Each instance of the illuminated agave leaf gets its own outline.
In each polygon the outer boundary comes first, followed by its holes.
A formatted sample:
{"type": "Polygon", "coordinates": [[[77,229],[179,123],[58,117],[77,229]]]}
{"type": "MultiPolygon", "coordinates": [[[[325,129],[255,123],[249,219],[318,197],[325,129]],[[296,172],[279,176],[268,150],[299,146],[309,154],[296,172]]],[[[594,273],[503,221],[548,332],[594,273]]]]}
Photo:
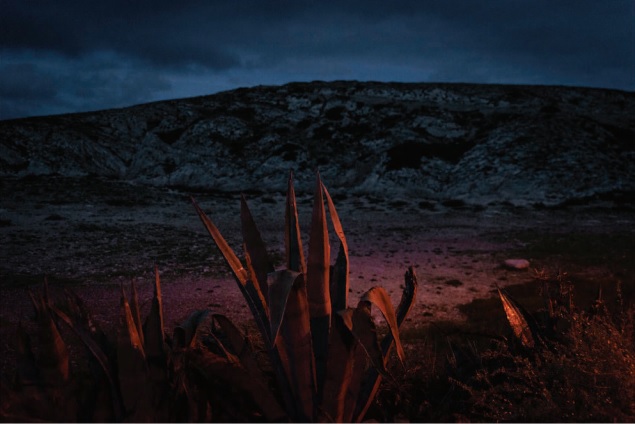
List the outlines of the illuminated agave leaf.
{"type": "Polygon", "coordinates": [[[148,390],[148,379],[146,358],[144,350],[133,319],[129,304],[122,286],[120,328],[118,332],[117,343],[117,355],[118,375],[119,385],[124,405],[128,413],[136,411],[143,402],[148,390]]]}
{"type": "Polygon", "coordinates": [[[238,328],[226,316],[218,314],[213,315],[214,320],[219,326],[226,337],[228,346],[238,358],[241,364],[253,375],[261,379],[265,379],[254,357],[253,350],[248,338],[244,336],[238,328]]]}
{"type": "Polygon", "coordinates": [[[254,272],[251,275],[252,281],[257,284],[259,291],[264,295],[264,305],[267,305],[267,298],[268,294],[267,283],[267,275],[274,271],[274,267],[269,260],[266,247],[247,204],[245,197],[241,195],[241,226],[244,243],[244,249],[246,254],[250,259],[250,264],[254,272]]]}
{"type": "Polygon", "coordinates": [[[263,337],[268,338],[269,332],[269,325],[267,315],[266,306],[260,299],[265,297],[260,291],[256,283],[251,281],[247,271],[243,266],[239,259],[210,218],[204,213],[193,198],[191,198],[193,204],[200,218],[232,271],[239,288],[249,307],[263,337]]]}
{"type": "Polygon", "coordinates": [[[530,327],[522,311],[516,303],[508,295],[504,295],[499,288],[498,292],[501,300],[509,323],[515,335],[526,348],[533,348],[535,345],[535,341],[530,327]]]}
{"type": "MultiPolygon", "coordinates": [[[[382,377],[376,369],[372,368],[366,374],[358,396],[355,400],[356,404],[354,416],[356,421],[361,421],[365,415],[377,392],[381,383],[382,377]]],[[[411,309],[416,299],[417,285],[417,278],[413,267],[411,265],[404,275],[405,284],[402,295],[396,314],[397,327],[400,327],[411,309]]],[[[384,338],[381,343],[382,352],[384,359],[384,363],[387,363],[391,349],[395,344],[395,339],[391,330],[384,338]]]]}
{"type": "Polygon", "coordinates": [[[120,396],[114,377],[111,364],[107,356],[98,342],[93,338],[93,334],[90,328],[86,328],[77,321],[73,319],[51,304],[50,309],[61,321],[65,323],[76,333],[92,355],[93,358],[103,372],[103,376],[105,377],[108,384],[108,390],[110,394],[109,398],[112,405],[112,409],[115,421],[120,421],[123,415],[120,402],[120,396]]]}
{"type": "Polygon", "coordinates": [[[352,332],[359,341],[374,366],[380,373],[385,374],[387,371],[384,364],[383,355],[379,343],[376,326],[371,314],[371,306],[370,302],[362,300],[358,303],[357,307],[353,312],[352,319],[353,323],[352,332]]]}
{"type": "Polygon", "coordinates": [[[309,307],[306,290],[306,285],[303,274],[299,274],[295,279],[289,292],[282,322],[280,326],[280,336],[284,345],[290,372],[288,379],[293,390],[298,408],[299,418],[303,421],[311,421],[313,416],[314,396],[316,391],[315,380],[315,370],[310,323],[309,307]]]}
{"type": "Polygon", "coordinates": [[[288,183],[285,212],[285,242],[287,265],[288,270],[304,273],[306,272],[306,268],[299,225],[296,199],[293,184],[293,174],[290,172],[288,183]]]}
{"type": "Polygon", "coordinates": [[[302,274],[289,270],[280,270],[268,275],[270,320],[271,330],[271,339],[272,345],[277,340],[285,312],[289,295],[295,281],[302,274]]]}
{"type": "MultiPolygon", "coordinates": [[[[295,421],[331,420],[342,421],[361,420],[378,386],[381,375],[385,375],[387,358],[391,348],[396,346],[401,361],[404,355],[399,336],[398,329],[414,302],[416,283],[413,271],[396,314],[386,292],[378,287],[369,291],[356,308],[347,308],[349,277],[348,247],[340,221],[330,196],[318,175],[310,233],[308,265],[305,261],[292,176],[290,172],[285,207],[285,243],[287,270],[273,271],[266,257],[266,251],[245,200],[241,199],[241,211],[246,269],[242,265],[215,226],[192,199],[199,215],[235,276],[240,289],[250,308],[267,346],[289,417],[295,421]],[[327,198],[330,217],[339,240],[340,249],[334,266],[330,266],[331,255],[323,196],[327,198]],[[370,310],[372,303],[379,307],[391,329],[380,344],[370,310]],[[267,283],[261,280],[267,270],[267,283]],[[331,315],[334,309],[338,315],[331,315]]],[[[224,330],[226,336],[233,334],[234,341],[223,339],[223,343],[230,343],[234,352],[237,345],[242,345],[239,332],[228,328],[224,330]]]]}
{"type": "Polygon", "coordinates": [[[143,326],[144,340],[144,349],[147,356],[159,362],[164,361],[165,355],[165,338],[161,287],[159,271],[155,264],[155,277],[154,292],[150,311],[143,326]]]}
{"type": "Polygon", "coordinates": [[[358,343],[353,336],[344,323],[342,316],[335,313],[332,317],[332,324],[329,339],[329,346],[326,373],[323,390],[321,396],[322,402],[320,414],[320,421],[337,422],[346,422],[350,420],[345,419],[345,408],[347,400],[347,396],[352,380],[353,367],[354,347],[358,343]]]}
{"type": "Polygon", "coordinates": [[[229,245],[213,222],[211,220],[202,210],[196,202],[194,198],[190,198],[201,220],[212,237],[217,247],[218,247],[226,262],[229,266],[240,285],[244,286],[248,279],[247,273],[239,259],[229,245]]]}
{"type": "MultiPolygon", "coordinates": [[[[270,313],[268,303],[268,294],[269,290],[268,285],[268,276],[264,275],[267,280],[261,286],[258,282],[254,282],[252,277],[247,281],[244,287],[244,291],[247,296],[247,300],[260,330],[264,331],[263,336],[268,344],[271,342],[270,323],[270,313]],[[267,293],[263,293],[261,289],[263,286],[267,293]]],[[[250,276],[255,276],[256,272],[253,267],[251,258],[245,245],[243,245],[245,256],[246,267],[250,276]]]]}
{"type": "Polygon", "coordinates": [[[340,243],[338,255],[334,266],[333,266],[330,284],[330,295],[333,310],[337,311],[345,309],[348,303],[349,279],[349,264],[348,247],[345,235],[338,215],[332,199],[323,183],[322,186],[327,202],[330,216],[335,232],[339,239],[340,243]]]}
{"type": "Polygon", "coordinates": [[[322,184],[318,173],[315,192],[309,242],[309,251],[306,277],[313,351],[315,360],[317,391],[321,393],[326,371],[327,354],[331,321],[331,305],[329,281],[330,261],[330,248],[324,203],[322,191],[322,184]]]}
{"type": "Polygon", "coordinates": [[[398,356],[402,364],[405,356],[402,345],[400,340],[397,319],[390,298],[388,294],[383,287],[376,286],[366,292],[361,299],[362,301],[366,301],[371,303],[378,307],[388,324],[390,332],[394,340],[397,350],[398,356]]]}
{"type": "Polygon", "coordinates": [[[331,306],[329,288],[329,275],[330,249],[326,218],[324,203],[322,192],[322,185],[318,173],[314,200],[309,243],[308,247],[309,251],[306,280],[310,314],[311,318],[330,316],[331,312],[331,306]]]}
{"type": "Polygon", "coordinates": [[[144,345],[144,336],[142,328],[142,324],[140,315],[140,311],[138,298],[138,294],[133,279],[131,282],[131,298],[130,305],[133,319],[139,336],[141,341],[141,344],[144,345]]]}

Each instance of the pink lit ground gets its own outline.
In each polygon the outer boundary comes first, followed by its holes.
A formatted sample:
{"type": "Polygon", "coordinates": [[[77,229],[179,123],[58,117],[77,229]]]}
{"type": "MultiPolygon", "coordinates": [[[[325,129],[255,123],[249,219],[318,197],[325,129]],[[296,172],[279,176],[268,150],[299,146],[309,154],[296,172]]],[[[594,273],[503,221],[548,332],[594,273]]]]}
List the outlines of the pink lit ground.
{"type": "MultiPolygon", "coordinates": [[[[68,286],[82,297],[105,328],[112,330],[118,320],[120,285],[135,280],[144,312],[148,310],[152,294],[153,264],[157,263],[161,272],[166,327],[171,328],[195,309],[209,308],[244,324],[250,322],[249,309],[191,205],[187,194],[176,190],[150,189],[131,186],[116,186],[116,197],[90,193],[86,187],[76,187],[73,196],[40,182],[32,185],[16,185],[2,207],[0,282],[0,350],[3,370],[9,365],[14,352],[12,336],[17,321],[28,322],[32,310],[25,288],[29,286],[36,288],[47,273],[52,293],[68,286]],[[131,197],[130,203],[121,200],[131,197]]],[[[633,267],[635,260],[635,214],[632,210],[583,207],[559,209],[522,209],[501,205],[476,210],[472,208],[454,209],[438,205],[432,210],[420,207],[418,198],[395,202],[375,198],[346,196],[335,200],[350,248],[350,305],[354,305],[361,294],[372,286],[381,285],[388,291],[395,305],[399,302],[404,273],[409,266],[415,267],[419,283],[417,303],[405,326],[415,327],[434,321],[465,319],[457,307],[473,300],[492,296],[497,286],[532,282],[533,269],[564,270],[584,281],[600,281],[605,285],[614,285],[618,279],[628,287],[635,286],[633,267]],[[514,257],[523,257],[531,262],[530,270],[514,271],[501,268],[501,261],[514,257]],[[613,250],[606,252],[606,257],[587,257],[584,252],[604,252],[595,248],[594,243],[611,243],[612,237],[617,240],[613,250]],[[563,251],[549,249],[554,241],[561,244],[563,251]]],[[[252,211],[278,268],[283,265],[284,194],[248,196],[252,211]]],[[[198,193],[195,197],[216,223],[231,245],[240,253],[239,196],[198,193]]],[[[301,226],[307,243],[312,195],[298,196],[301,226]]],[[[333,255],[337,254],[336,239],[332,237],[333,255]]]]}

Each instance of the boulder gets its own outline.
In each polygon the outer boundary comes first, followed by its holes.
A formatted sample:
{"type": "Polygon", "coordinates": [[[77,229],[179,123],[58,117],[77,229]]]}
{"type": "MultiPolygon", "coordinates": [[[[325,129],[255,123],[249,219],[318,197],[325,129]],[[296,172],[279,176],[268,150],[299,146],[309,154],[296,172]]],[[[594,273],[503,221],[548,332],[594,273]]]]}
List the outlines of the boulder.
{"type": "Polygon", "coordinates": [[[524,259],[508,259],[503,262],[503,267],[513,270],[523,270],[528,269],[530,264],[528,260],[524,259]]]}

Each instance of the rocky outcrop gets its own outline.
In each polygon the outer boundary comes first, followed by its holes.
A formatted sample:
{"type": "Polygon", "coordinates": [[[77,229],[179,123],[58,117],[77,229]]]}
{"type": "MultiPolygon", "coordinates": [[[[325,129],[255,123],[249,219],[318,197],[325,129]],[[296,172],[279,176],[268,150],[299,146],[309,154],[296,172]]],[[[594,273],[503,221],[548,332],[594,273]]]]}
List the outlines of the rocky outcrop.
{"type": "Polygon", "coordinates": [[[7,178],[54,174],[69,176],[94,175],[151,184],[228,191],[285,191],[287,170],[296,170],[297,190],[313,190],[313,170],[318,169],[332,192],[362,193],[395,198],[416,198],[426,201],[484,205],[503,202],[519,205],[552,205],[596,199],[618,199],[631,202],[635,187],[635,93],[607,90],[565,87],[335,82],[314,82],[236,90],[203,97],[153,103],[128,108],[89,113],[0,121],[0,176],[7,178]]]}

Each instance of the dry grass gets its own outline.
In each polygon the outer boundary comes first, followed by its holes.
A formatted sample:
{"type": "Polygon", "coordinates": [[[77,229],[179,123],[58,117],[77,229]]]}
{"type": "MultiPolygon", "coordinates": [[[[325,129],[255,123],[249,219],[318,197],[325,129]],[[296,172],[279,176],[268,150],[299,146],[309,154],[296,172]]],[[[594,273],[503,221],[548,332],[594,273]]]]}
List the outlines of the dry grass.
{"type": "MultiPolygon", "coordinates": [[[[402,419],[417,422],[443,421],[528,422],[562,421],[571,422],[632,422],[635,417],[635,354],[634,307],[625,305],[619,299],[609,304],[599,300],[585,309],[559,307],[550,319],[547,309],[533,310],[531,316],[535,321],[541,343],[535,349],[527,349],[516,339],[510,329],[494,332],[482,322],[483,326],[447,324],[431,326],[417,333],[404,334],[409,360],[405,371],[396,366],[391,367],[396,384],[385,384],[368,416],[381,421],[396,421],[402,419]]],[[[559,294],[566,294],[566,278],[549,278],[548,283],[558,289],[549,296],[557,305],[559,294]]],[[[504,322],[504,314],[500,305],[498,318],[504,322]]]]}

